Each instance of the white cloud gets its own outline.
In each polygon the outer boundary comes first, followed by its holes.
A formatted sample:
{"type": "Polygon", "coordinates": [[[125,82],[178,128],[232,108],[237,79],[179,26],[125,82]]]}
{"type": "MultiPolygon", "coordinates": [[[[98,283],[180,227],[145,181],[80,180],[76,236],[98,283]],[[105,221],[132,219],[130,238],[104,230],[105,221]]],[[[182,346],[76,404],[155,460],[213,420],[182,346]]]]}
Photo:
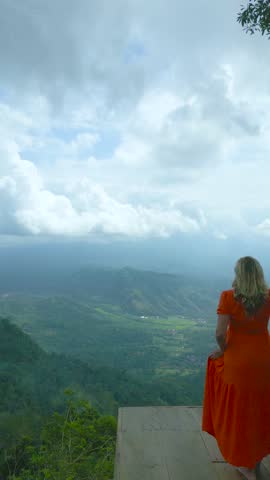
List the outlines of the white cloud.
{"type": "Polygon", "coordinates": [[[261,234],[268,237],[269,235],[270,237],[270,219],[268,218],[265,219],[265,220],[260,223],[256,225],[254,229],[256,233],[261,234]]]}
{"type": "Polygon", "coordinates": [[[5,234],[9,233],[42,235],[66,235],[81,236],[93,233],[118,234],[137,237],[150,235],[167,236],[171,233],[178,231],[183,232],[197,232],[200,228],[198,222],[182,214],[180,210],[170,210],[147,207],[140,205],[134,207],[127,203],[121,203],[106,193],[103,187],[95,184],[86,178],[68,185],[66,189],[70,197],[63,194],[55,194],[45,188],[37,168],[33,163],[21,158],[14,144],[1,147],[0,186],[0,203],[6,207],[1,209],[0,224],[0,233],[5,234]],[[6,228],[8,224],[12,226],[11,230],[6,228]]]}
{"type": "Polygon", "coordinates": [[[0,23],[0,50],[2,69],[0,88],[0,132],[1,140],[0,173],[0,228],[2,234],[27,235],[85,235],[96,232],[111,235],[145,236],[150,235],[166,236],[176,232],[207,232],[224,241],[232,234],[265,234],[269,229],[267,212],[270,207],[268,192],[270,137],[270,86],[269,45],[265,38],[245,36],[235,19],[241,3],[230,0],[217,5],[207,0],[198,3],[194,15],[194,6],[183,1],[173,1],[169,7],[164,3],[119,0],[112,6],[102,0],[89,2],[82,0],[69,7],[61,0],[57,4],[28,0],[23,3],[0,1],[2,12],[0,23]],[[260,208],[260,221],[256,220],[260,208]]]}

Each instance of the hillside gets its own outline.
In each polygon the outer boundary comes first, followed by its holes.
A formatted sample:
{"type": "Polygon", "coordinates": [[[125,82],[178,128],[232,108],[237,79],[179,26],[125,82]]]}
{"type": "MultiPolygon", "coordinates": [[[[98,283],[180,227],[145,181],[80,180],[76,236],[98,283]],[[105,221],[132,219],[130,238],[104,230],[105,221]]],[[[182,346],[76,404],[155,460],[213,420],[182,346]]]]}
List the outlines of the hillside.
{"type": "Polygon", "coordinates": [[[123,312],[141,315],[170,315],[175,314],[184,316],[205,318],[215,311],[219,290],[223,288],[222,282],[218,284],[209,278],[204,281],[184,275],[178,275],[139,270],[127,267],[122,269],[98,268],[85,267],[73,275],[70,279],[70,283],[65,282],[65,290],[77,295],[85,295],[93,300],[98,304],[110,304],[117,305],[123,312]]]}
{"type": "Polygon", "coordinates": [[[31,272],[26,270],[24,281],[17,278],[12,288],[9,279],[5,290],[3,282],[1,289],[2,295],[14,293],[50,295],[68,295],[86,299],[97,305],[105,304],[115,306],[123,312],[136,315],[157,315],[164,316],[173,314],[186,316],[190,318],[206,318],[215,312],[218,297],[220,290],[231,286],[224,284],[224,280],[217,280],[210,277],[202,280],[185,275],[179,275],[140,270],[127,267],[120,269],[86,266],[75,272],[59,272],[51,277],[42,278],[41,274],[31,280],[31,272]]]}
{"type": "MultiPolygon", "coordinates": [[[[124,406],[171,405],[197,405],[202,403],[205,359],[214,346],[213,327],[217,298],[222,286],[207,284],[183,276],[141,271],[127,268],[121,270],[87,267],[75,273],[55,278],[53,283],[47,282],[46,288],[37,282],[34,292],[20,286],[0,294],[0,388],[5,394],[0,397],[0,449],[12,448],[16,459],[16,447],[22,440],[23,435],[29,435],[38,440],[45,422],[56,411],[65,419],[65,392],[71,390],[75,393],[75,398],[86,400],[102,414],[117,416],[118,408],[124,406]]],[[[5,460],[0,454],[0,464],[5,460]]]]}
{"type": "Polygon", "coordinates": [[[94,368],[113,368],[115,372],[123,369],[143,383],[150,381],[158,385],[166,378],[176,375],[181,380],[188,375],[200,374],[207,355],[215,346],[214,327],[216,320],[216,306],[221,288],[207,280],[207,285],[202,285],[201,281],[182,276],[143,271],[126,268],[119,270],[87,267],[70,276],[66,276],[63,282],[51,288],[52,292],[28,293],[24,292],[16,293],[8,292],[0,295],[0,315],[8,317],[48,353],[64,354],[73,359],[78,359],[94,368]]]}
{"type": "Polygon", "coordinates": [[[66,295],[55,295],[51,296],[15,294],[0,299],[0,314],[7,316],[34,339],[40,346],[48,352],[55,352],[78,358],[92,366],[105,366],[125,369],[145,380],[173,373],[185,375],[200,369],[208,352],[214,347],[214,329],[215,315],[209,316],[206,320],[174,315],[168,316],[161,316],[133,315],[125,313],[116,305],[104,304],[95,304],[93,299],[87,297],[66,295]],[[195,353],[191,363],[189,357],[195,353]]]}
{"type": "Polygon", "coordinates": [[[6,394],[0,396],[0,424],[3,425],[12,418],[28,415],[38,416],[48,414],[52,408],[61,409],[64,404],[63,390],[68,387],[75,387],[79,394],[85,394],[95,405],[99,400],[92,394],[93,388],[92,381],[96,373],[88,366],[79,361],[72,360],[63,355],[49,354],[45,352],[24,332],[8,319],[0,317],[0,390],[6,394]]]}
{"type": "MultiPolygon", "coordinates": [[[[88,366],[63,356],[48,355],[27,335],[7,319],[0,318],[0,387],[2,394],[0,398],[0,479],[34,480],[48,478],[59,478],[59,470],[63,478],[70,478],[71,469],[75,475],[71,478],[85,478],[90,469],[102,478],[106,478],[107,471],[113,473],[115,442],[117,416],[102,415],[102,400],[99,405],[99,397],[105,401],[109,400],[117,406],[112,394],[106,388],[106,377],[117,379],[117,373],[94,370],[88,366]],[[104,439],[106,439],[107,452],[104,449],[104,439]],[[104,458],[107,453],[107,461],[104,466],[104,458]],[[103,384],[103,390],[99,387],[103,384]]],[[[121,378],[117,383],[121,385],[121,378]]]]}
{"type": "Polygon", "coordinates": [[[103,366],[90,365],[66,355],[45,352],[25,333],[8,319],[0,318],[0,388],[5,394],[0,397],[0,426],[1,436],[0,445],[11,444],[21,433],[34,432],[38,430],[42,418],[55,410],[61,412],[65,406],[64,391],[68,387],[75,391],[78,398],[85,398],[102,413],[117,415],[118,406],[139,405],[153,405],[181,404],[188,401],[190,405],[201,400],[200,383],[199,376],[195,374],[185,378],[175,374],[169,378],[141,379],[132,375],[125,370],[103,366]]]}

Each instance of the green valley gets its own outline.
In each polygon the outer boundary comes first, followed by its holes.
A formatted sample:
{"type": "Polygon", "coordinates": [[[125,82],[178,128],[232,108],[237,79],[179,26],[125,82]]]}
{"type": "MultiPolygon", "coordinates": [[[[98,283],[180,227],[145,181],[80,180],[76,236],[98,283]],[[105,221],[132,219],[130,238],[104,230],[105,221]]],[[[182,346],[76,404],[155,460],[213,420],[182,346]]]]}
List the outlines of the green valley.
{"type": "MultiPolygon", "coordinates": [[[[66,392],[73,392],[73,400],[78,407],[77,417],[92,415],[91,408],[95,409],[104,425],[110,425],[110,458],[107,468],[108,477],[99,465],[102,454],[96,460],[97,468],[101,468],[100,478],[111,478],[118,406],[163,405],[201,405],[202,401],[207,357],[216,345],[214,333],[216,320],[217,286],[205,286],[179,276],[131,270],[88,269],[45,289],[39,288],[34,292],[17,290],[0,293],[0,388],[5,393],[0,400],[0,420],[2,456],[0,460],[0,476],[11,465],[19,465],[16,458],[18,451],[23,453],[23,460],[18,470],[23,476],[11,477],[20,480],[39,478],[37,469],[26,453],[31,448],[46,470],[46,462],[42,452],[45,447],[42,438],[53,435],[58,431],[56,442],[61,442],[67,413],[66,392]],[[79,402],[84,402],[84,413],[80,413],[79,402]]],[[[47,455],[52,459],[50,469],[60,469],[53,450],[47,445],[47,455]]],[[[75,468],[88,468],[89,452],[82,465],[75,468]]],[[[81,441],[87,433],[82,431],[80,437],[76,437],[75,443],[81,441]]]]}

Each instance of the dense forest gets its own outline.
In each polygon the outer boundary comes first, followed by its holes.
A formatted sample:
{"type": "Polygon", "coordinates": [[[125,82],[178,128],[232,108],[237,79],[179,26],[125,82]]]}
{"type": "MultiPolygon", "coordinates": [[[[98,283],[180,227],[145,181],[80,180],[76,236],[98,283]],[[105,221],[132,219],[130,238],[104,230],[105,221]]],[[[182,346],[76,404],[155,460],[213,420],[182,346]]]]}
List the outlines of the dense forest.
{"type": "MultiPolygon", "coordinates": [[[[55,479],[112,479],[113,473],[118,407],[123,406],[170,405],[201,405],[202,401],[206,357],[215,344],[213,330],[215,316],[201,315],[199,307],[201,291],[206,291],[206,287],[192,286],[187,281],[179,296],[178,305],[190,304],[192,314],[169,313],[169,290],[173,291],[174,277],[147,272],[143,279],[143,273],[125,269],[121,271],[106,271],[102,268],[95,284],[93,271],[76,274],[74,282],[81,285],[81,293],[73,287],[70,292],[38,293],[17,291],[3,293],[0,298],[0,378],[1,392],[5,392],[0,399],[0,425],[1,435],[0,478],[10,480],[55,479]],[[127,299],[139,286],[143,302],[139,308],[128,307],[127,299]],[[166,280],[171,286],[166,290],[168,298],[162,290],[166,280]],[[72,452],[67,449],[70,441],[72,445],[72,452]],[[163,305],[162,314],[157,305],[163,305]]],[[[217,297],[215,289],[207,288],[208,310],[217,297]]]]}

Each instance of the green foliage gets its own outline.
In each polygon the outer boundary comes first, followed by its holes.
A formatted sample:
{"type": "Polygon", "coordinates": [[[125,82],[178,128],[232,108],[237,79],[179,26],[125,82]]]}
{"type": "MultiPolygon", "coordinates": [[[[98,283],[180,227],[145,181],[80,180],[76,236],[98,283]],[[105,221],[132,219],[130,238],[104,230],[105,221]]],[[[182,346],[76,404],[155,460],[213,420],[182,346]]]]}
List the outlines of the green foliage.
{"type": "Polygon", "coordinates": [[[101,416],[95,408],[90,405],[88,401],[74,399],[74,391],[66,389],[67,404],[64,414],[54,412],[42,428],[39,444],[35,444],[29,437],[24,437],[16,447],[5,452],[6,480],[105,480],[113,478],[117,425],[114,416],[101,416]]]}
{"type": "Polygon", "coordinates": [[[263,36],[266,32],[266,36],[270,37],[270,0],[249,0],[247,7],[242,6],[239,14],[237,20],[242,26],[246,32],[252,35],[257,31],[260,31],[263,36]]]}
{"type": "MultiPolygon", "coordinates": [[[[45,418],[54,411],[62,414],[65,407],[64,389],[69,387],[76,391],[77,400],[85,398],[102,414],[110,414],[117,418],[118,406],[146,405],[199,404],[201,400],[199,395],[202,390],[202,381],[197,390],[187,382],[187,376],[181,376],[185,371],[192,380],[196,370],[185,357],[185,352],[174,355],[182,343],[183,329],[178,330],[174,336],[164,330],[164,319],[150,319],[147,326],[147,320],[136,318],[133,327],[121,316],[115,319],[119,328],[115,329],[112,318],[109,323],[99,321],[100,335],[99,349],[103,341],[103,350],[99,355],[107,365],[90,365],[79,360],[62,354],[48,353],[38,347],[30,336],[25,334],[9,320],[0,318],[0,350],[3,354],[3,363],[0,358],[0,389],[6,393],[0,397],[0,453],[2,448],[14,448],[25,435],[39,438],[40,430],[45,418]],[[114,358],[122,368],[110,364],[114,358]],[[159,328],[153,326],[153,322],[160,322],[159,328]],[[30,354],[37,351],[37,355],[30,354]]],[[[194,332],[188,321],[184,320],[186,332],[183,347],[192,352],[195,340],[197,347],[196,357],[198,361],[206,355],[202,352],[207,348],[207,330],[194,332]]],[[[86,318],[84,336],[78,336],[78,346],[82,346],[83,338],[93,335],[94,325],[88,331],[86,327],[90,318],[86,318]]],[[[176,318],[166,319],[166,327],[174,327],[180,320],[176,318]]],[[[74,335],[75,324],[68,332],[68,336],[75,342],[74,335]]],[[[98,356],[95,345],[90,345],[88,355],[92,351],[98,356]]],[[[64,310],[63,323],[68,315],[68,310],[64,310]]],[[[61,331],[57,334],[62,339],[61,331]]],[[[0,454],[0,464],[3,459],[0,454]]]]}
{"type": "Polygon", "coordinates": [[[2,318],[0,322],[0,337],[2,340],[0,343],[0,350],[1,366],[5,363],[10,361],[11,354],[14,362],[15,363],[31,363],[36,360],[39,359],[42,354],[42,351],[38,345],[31,341],[30,337],[19,329],[16,325],[12,323],[6,318],[2,318]]]}
{"type": "Polygon", "coordinates": [[[78,480],[82,479],[99,480],[112,478],[113,441],[111,437],[115,434],[118,406],[172,405],[197,405],[202,403],[205,361],[207,352],[213,349],[210,326],[197,324],[194,318],[206,317],[208,312],[213,313],[216,303],[215,287],[190,284],[183,277],[123,269],[119,271],[107,271],[93,272],[87,269],[75,277],[69,296],[65,293],[49,295],[14,294],[0,298],[0,308],[3,315],[14,315],[15,324],[5,318],[0,319],[0,391],[5,392],[0,398],[0,479],[17,480],[78,480]]]}

